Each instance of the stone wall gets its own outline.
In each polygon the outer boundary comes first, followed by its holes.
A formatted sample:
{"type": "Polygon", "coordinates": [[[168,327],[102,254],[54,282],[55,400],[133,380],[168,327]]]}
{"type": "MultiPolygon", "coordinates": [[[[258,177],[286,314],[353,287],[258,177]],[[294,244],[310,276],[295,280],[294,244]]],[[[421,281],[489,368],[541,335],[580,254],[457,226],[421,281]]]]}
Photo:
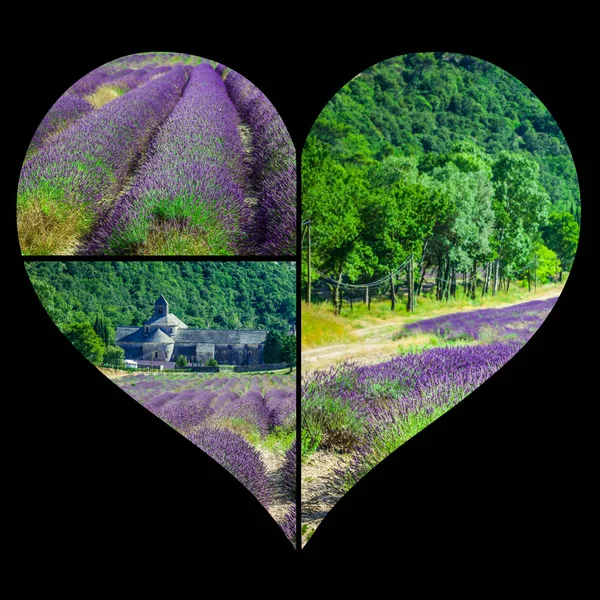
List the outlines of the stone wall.
{"type": "Polygon", "coordinates": [[[279,363],[275,364],[271,364],[234,366],[233,371],[238,372],[260,371],[277,370],[287,368],[290,366],[286,363],[279,363]]]}

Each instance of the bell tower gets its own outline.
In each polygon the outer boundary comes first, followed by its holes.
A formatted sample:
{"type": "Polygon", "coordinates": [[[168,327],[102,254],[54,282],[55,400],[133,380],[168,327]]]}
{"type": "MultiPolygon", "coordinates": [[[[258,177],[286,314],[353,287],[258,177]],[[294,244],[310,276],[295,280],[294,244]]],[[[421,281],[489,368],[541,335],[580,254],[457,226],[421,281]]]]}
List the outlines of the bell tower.
{"type": "Polygon", "coordinates": [[[154,317],[166,317],[169,313],[169,307],[168,303],[164,297],[162,293],[161,294],[155,303],[154,310],[154,317]]]}

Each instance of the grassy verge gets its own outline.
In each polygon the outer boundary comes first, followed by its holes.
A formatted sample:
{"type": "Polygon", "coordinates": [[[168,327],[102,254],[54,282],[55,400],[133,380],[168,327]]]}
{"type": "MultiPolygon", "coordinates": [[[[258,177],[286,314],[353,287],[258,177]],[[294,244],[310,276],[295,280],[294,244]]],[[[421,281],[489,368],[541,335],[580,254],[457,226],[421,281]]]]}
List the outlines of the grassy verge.
{"type": "Polygon", "coordinates": [[[419,297],[414,313],[407,313],[403,302],[398,302],[396,311],[390,310],[390,301],[372,302],[370,311],[364,303],[354,303],[352,309],[346,304],[339,316],[334,315],[331,303],[302,304],[302,326],[301,341],[303,350],[323,346],[357,342],[356,331],[369,326],[388,323],[396,325],[408,324],[418,320],[471,309],[500,307],[507,304],[528,301],[553,292],[559,295],[565,283],[538,286],[537,291],[528,292],[527,287],[515,285],[507,292],[500,293],[496,296],[477,297],[473,299],[465,296],[462,290],[457,291],[457,297],[444,302],[428,297],[419,297]]]}
{"type": "Polygon", "coordinates": [[[23,255],[41,255],[72,254],[74,247],[81,238],[91,228],[93,221],[92,212],[82,204],[73,204],[62,202],[51,195],[41,194],[17,202],[17,224],[20,247],[23,255]]]}

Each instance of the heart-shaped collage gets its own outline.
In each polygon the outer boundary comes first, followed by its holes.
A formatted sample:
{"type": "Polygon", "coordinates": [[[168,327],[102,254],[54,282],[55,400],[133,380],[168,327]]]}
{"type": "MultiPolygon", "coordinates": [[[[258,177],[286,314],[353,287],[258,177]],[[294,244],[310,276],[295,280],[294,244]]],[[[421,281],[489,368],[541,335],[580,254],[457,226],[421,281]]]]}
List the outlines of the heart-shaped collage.
{"type": "Polygon", "coordinates": [[[551,312],[571,274],[579,239],[581,208],[579,184],[569,146],[552,115],[528,87],[499,66],[473,56],[448,52],[401,54],[362,69],[327,102],[298,150],[275,106],[248,78],[222,63],[187,53],[147,52],[120,57],[91,71],[64,91],[40,123],[24,154],[17,190],[17,231],[26,273],[44,309],[65,339],[64,359],[80,370],[70,345],[113,384],[111,392],[131,409],[139,406],[220,465],[261,503],[296,551],[304,547],[339,500],[394,452],[477,390],[526,345],[551,312]],[[297,198],[297,174],[301,178],[302,196],[297,198]]]}

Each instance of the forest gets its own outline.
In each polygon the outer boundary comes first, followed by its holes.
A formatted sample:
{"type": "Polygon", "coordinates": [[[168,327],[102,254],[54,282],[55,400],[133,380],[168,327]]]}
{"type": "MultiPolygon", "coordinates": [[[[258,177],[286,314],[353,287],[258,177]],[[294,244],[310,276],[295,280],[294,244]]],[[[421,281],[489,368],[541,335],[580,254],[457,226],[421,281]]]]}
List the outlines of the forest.
{"type": "Polygon", "coordinates": [[[24,263],[30,279],[44,307],[57,326],[64,332],[76,324],[87,324],[108,332],[100,337],[113,338],[116,326],[139,326],[152,315],[155,301],[161,293],[167,298],[170,310],[190,327],[210,329],[266,329],[287,334],[295,324],[296,298],[296,277],[295,262],[134,262],[33,261],[24,263]],[[97,319],[103,324],[99,327],[96,323],[97,319]]]}
{"type": "MultiPolygon", "coordinates": [[[[303,253],[307,248],[306,228],[310,226],[310,244],[313,264],[312,281],[321,275],[328,277],[336,312],[341,309],[340,284],[361,284],[387,277],[394,307],[396,282],[406,276],[410,304],[422,291],[426,276],[435,277],[432,293],[439,299],[448,299],[461,285],[467,295],[496,294],[516,279],[539,282],[562,279],[562,272],[570,269],[577,247],[581,215],[581,205],[577,176],[569,148],[555,120],[537,97],[517,79],[492,64],[473,57],[449,53],[423,53],[396,57],[382,62],[357,75],[332,98],[314,124],[302,152],[303,253]]],[[[306,289],[308,274],[304,262],[302,280],[306,289]]]]}

